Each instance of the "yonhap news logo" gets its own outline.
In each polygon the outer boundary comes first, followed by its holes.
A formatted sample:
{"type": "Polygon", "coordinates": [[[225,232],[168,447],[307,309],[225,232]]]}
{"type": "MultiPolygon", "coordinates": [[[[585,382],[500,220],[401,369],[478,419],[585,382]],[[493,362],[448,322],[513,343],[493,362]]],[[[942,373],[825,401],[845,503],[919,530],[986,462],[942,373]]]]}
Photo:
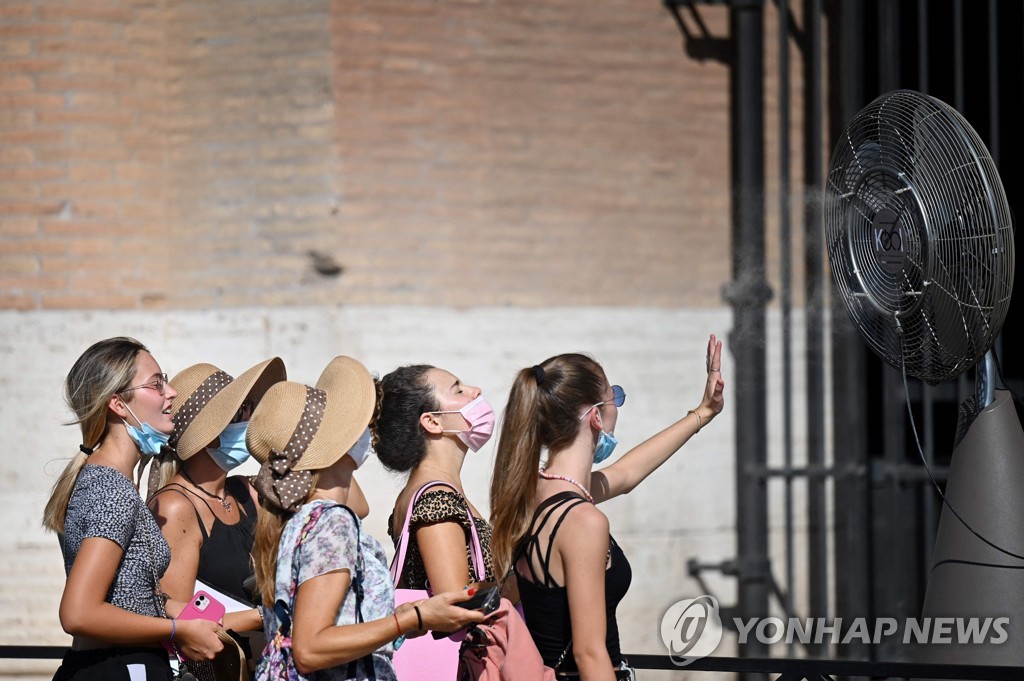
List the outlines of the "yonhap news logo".
{"type": "Polygon", "coordinates": [[[678,601],[667,610],[661,620],[661,636],[673,663],[679,666],[687,665],[714,652],[722,639],[723,631],[717,599],[709,595],[703,595],[696,598],[678,601]]]}
{"type": "MultiPolygon", "coordinates": [[[[740,646],[754,640],[766,645],[785,643],[844,645],[855,643],[875,645],[891,640],[906,645],[940,645],[1003,644],[1009,640],[1009,617],[990,617],[961,617],[907,618],[901,621],[894,618],[810,618],[802,619],[793,617],[733,618],[729,628],[736,633],[740,646]]],[[[722,640],[723,628],[717,600],[708,594],[679,601],[668,608],[661,619],[660,632],[673,664],[684,666],[713,653],[722,640]]]]}

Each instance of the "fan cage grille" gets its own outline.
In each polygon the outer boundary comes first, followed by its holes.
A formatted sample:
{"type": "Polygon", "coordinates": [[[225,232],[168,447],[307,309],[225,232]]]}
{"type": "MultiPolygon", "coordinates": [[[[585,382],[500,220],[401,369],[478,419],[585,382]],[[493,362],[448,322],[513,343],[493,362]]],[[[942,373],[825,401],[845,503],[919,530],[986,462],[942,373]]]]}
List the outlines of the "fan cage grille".
{"type": "Polygon", "coordinates": [[[904,89],[881,96],[860,112],[851,122],[833,153],[826,188],[824,212],[827,247],[837,290],[851,316],[872,349],[893,366],[933,384],[952,379],[975,364],[991,346],[1006,317],[1013,285],[1014,263],[1013,229],[1005,194],[991,157],[975,131],[958,112],[937,99],[904,89]]]}

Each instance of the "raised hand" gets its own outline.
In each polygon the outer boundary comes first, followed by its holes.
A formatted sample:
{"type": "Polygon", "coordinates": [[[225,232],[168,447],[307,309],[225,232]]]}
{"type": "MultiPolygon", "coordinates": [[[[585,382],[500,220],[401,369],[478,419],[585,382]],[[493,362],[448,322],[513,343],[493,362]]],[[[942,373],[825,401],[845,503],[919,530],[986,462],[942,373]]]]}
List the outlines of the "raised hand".
{"type": "Polygon", "coordinates": [[[723,393],[725,384],[721,371],[721,364],[722,342],[716,338],[715,334],[711,334],[708,341],[706,358],[707,380],[701,406],[707,408],[714,415],[720,414],[724,407],[724,398],[723,393]]]}

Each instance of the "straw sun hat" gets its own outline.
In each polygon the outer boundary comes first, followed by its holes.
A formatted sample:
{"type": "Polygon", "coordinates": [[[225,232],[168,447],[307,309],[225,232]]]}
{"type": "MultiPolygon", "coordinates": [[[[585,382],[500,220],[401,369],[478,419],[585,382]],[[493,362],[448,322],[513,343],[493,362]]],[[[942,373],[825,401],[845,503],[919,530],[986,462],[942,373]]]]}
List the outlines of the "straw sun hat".
{"type": "Polygon", "coordinates": [[[261,464],[261,470],[252,482],[262,499],[283,510],[294,512],[305,502],[313,483],[312,471],[327,468],[337,461],[354,446],[371,420],[376,402],[376,392],[372,376],[361,363],[349,357],[340,356],[332,360],[314,387],[287,381],[272,385],[250,419],[246,440],[249,451],[261,464]]]}
{"type": "Polygon", "coordinates": [[[365,430],[372,416],[376,399],[375,385],[369,372],[360,362],[350,357],[340,356],[332,360],[318,380],[314,389],[288,380],[271,386],[250,420],[247,435],[247,445],[253,457],[262,463],[268,461],[272,448],[283,452],[294,438],[293,449],[298,449],[298,460],[291,468],[296,471],[319,470],[330,466],[350,450],[365,430]],[[317,398],[323,399],[323,415],[319,421],[307,413],[304,424],[303,412],[314,411],[317,398]]]}
{"type": "Polygon", "coordinates": [[[169,443],[176,451],[179,458],[184,461],[203,449],[223,432],[247,400],[255,409],[271,386],[286,379],[286,371],[283,361],[277,356],[260,363],[246,371],[235,379],[212,364],[196,364],[181,371],[169,383],[178,393],[172,403],[172,417],[174,428],[169,443]]]}

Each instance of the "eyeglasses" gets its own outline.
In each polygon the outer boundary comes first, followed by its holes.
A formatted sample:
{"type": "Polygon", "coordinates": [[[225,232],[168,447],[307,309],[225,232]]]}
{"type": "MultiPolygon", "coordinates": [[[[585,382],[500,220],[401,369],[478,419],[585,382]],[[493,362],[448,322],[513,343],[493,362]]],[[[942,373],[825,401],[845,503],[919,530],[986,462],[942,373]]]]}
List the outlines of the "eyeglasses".
{"type": "Polygon", "coordinates": [[[606,404],[613,404],[617,407],[621,407],[624,405],[626,394],[621,386],[617,385],[613,385],[611,388],[614,396],[611,399],[599,402],[593,405],[584,412],[580,417],[580,421],[592,410],[606,404]]]}
{"type": "Polygon", "coordinates": [[[156,374],[156,377],[149,382],[135,386],[129,387],[119,392],[127,392],[143,388],[150,388],[156,390],[160,395],[164,395],[165,389],[168,382],[168,377],[166,373],[156,374]]]}

